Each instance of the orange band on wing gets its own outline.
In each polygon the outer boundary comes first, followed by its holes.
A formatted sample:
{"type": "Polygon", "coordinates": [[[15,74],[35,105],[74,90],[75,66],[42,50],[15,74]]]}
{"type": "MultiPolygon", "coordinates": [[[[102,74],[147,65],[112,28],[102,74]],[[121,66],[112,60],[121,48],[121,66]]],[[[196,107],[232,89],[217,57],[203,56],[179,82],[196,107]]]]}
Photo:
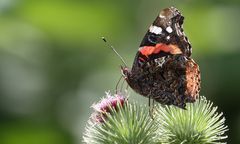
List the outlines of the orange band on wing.
{"type": "Polygon", "coordinates": [[[155,54],[157,54],[161,52],[161,51],[172,54],[180,54],[182,53],[180,49],[177,45],[171,45],[173,44],[167,45],[162,43],[158,43],[160,44],[156,44],[155,46],[144,46],[144,47],[140,49],[141,54],[147,57],[150,55],[155,54]]]}

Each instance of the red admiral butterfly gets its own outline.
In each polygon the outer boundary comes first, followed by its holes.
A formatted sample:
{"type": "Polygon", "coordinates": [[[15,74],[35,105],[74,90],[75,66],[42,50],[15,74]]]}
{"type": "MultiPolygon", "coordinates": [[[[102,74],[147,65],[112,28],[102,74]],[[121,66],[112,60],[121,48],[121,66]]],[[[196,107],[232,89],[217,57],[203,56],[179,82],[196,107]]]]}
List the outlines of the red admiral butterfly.
{"type": "Polygon", "coordinates": [[[194,102],[199,95],[200,87],[200,73],[199,66],[190,58],[191,54],[191,47],[190,43],[185,35],[182,27],[184,18],[178,10],[172,7],[162,10],[149,28],[140,45],[140,47],[137,53],[131,70],[126,67],[122,67],[122,72],[127,82],[132,89],[143,96],[151,98],[158,102],[162,104],[170,105],[174,105],[179,107],[185,109],[186,103],[190,102],[194,102]]]}

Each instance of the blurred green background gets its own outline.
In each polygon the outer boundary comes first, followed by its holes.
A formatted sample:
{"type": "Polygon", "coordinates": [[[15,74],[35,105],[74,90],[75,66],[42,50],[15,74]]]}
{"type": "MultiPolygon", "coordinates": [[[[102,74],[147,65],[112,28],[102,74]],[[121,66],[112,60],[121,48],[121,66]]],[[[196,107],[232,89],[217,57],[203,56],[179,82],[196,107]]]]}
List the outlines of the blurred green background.
{"type": "MultiPolygon", "coordinates": [[[[228,133],[228,143],[233,144],[240,143],[240,68],[240,0],[203,0],[199,1],[189,0],[174,1],[170,0],[123,0],[119,1],[107,0],[94,0],[90,1],[78,0],[0,0],[0,144],[82,144],[82,134],[87,121],[91,113],[90,106],[104,95],[104,91],[113,90],[120,75],[120,61],[111,50],[107,48],[99,37],[106,36],[131,66],[139,45],[146,31],[161,9],[171,6],[177,7],[185,17],[184,29],[193,46],[193,58],[199,63],[202,75],[202,87],[201,94],[214,102],[219,107],[219,111],[223,111],[230,129],[228,133]]],[[[146,105],[148,100],[131,92],[131,98],[146,105]]]]}

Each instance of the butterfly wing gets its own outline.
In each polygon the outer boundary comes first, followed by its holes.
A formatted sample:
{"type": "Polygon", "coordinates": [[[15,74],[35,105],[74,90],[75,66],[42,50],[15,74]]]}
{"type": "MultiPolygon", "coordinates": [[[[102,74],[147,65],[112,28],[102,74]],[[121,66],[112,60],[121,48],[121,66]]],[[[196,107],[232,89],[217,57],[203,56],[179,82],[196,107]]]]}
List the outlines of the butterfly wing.
{"type": "Polygon", "coordinates": [[[149,28],[142,41],[139,49],[137,53],[131,71],[127,68],[122,68],[123,75],[124,75],[127,82],[132,89],[136,92],[142,95],[153,99],[162,104],[179,106],[181,108],[185,108],[187,102],[194,102],[199,95],[200,87],[200,73],[198,65],[190,58],[191,54],[191,46],[188,40],[183,31],[182,25],[184,17],[181,14],[175,7],[163,9],[154,21],[149,28]]]}
{"type": "Polygon", "coordinates": [[[200,76],[200,70],[198,64],[194,62],[194,60],[190,58],[187,59],[189,59],[186,64],[186,88],[185,95],[190,97],[189,98],[190,102],[194,102],[199,96],[200,88],[201,77],[200,76]]]}
{"type": "Polygon", "coordinates": [[[167,55],[182,54],[186,56],[190,56],[191,54],[191,46],[188,40],[183,31],[183,30],[182,26],[184,17],[181,14],[176,8],[172,7],[162,10],[160,13],[154,21],[149,28],[142,41],[140,45],[140,47],[135,58],[136,63],[138,63],[142,64],[142,63],[150,61],[157,58],[162,57],[167,55]]]}

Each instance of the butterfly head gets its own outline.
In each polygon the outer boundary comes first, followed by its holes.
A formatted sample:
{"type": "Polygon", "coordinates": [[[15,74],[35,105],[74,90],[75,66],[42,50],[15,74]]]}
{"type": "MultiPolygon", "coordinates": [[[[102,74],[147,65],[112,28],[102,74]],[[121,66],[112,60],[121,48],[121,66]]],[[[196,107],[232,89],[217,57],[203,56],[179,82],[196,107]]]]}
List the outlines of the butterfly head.
{"type": "Polygon", "coordinates": [[[122,75],[126,81],[129,85],[131,88],[132,86],[132,77],[131,79],[132,73],[130,69],[129,71],[129,68],[122,66],[121,65],[121,69],[122,75]]]}
{"type": "Polygon", "coordinates": [[[127,76],[129,76],[131,72],[130,71],[127,67],[123,66],[121,66],[121,70],[122,74],[125,79],[129,77],[127,76]]]}

